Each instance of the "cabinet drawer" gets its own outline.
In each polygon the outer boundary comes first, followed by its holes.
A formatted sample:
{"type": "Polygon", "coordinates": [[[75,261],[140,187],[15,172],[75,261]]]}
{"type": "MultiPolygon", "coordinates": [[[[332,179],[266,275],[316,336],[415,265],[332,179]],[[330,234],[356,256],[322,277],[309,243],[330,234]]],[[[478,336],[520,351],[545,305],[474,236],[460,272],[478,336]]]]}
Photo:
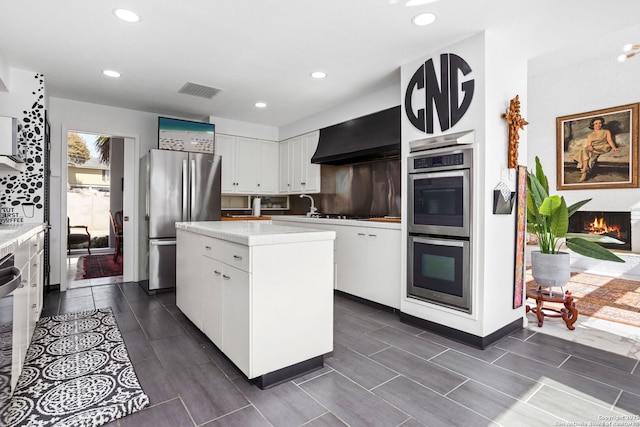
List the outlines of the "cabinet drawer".
{"type": "Polygon", "coordinates": [[[218,260],[226,264],[247,272],[250,272],[249,253],[249,248],[246,246],[212,238],[208,238],[203,242],[204,247],[202,252],[204,256],[218,260]]]}

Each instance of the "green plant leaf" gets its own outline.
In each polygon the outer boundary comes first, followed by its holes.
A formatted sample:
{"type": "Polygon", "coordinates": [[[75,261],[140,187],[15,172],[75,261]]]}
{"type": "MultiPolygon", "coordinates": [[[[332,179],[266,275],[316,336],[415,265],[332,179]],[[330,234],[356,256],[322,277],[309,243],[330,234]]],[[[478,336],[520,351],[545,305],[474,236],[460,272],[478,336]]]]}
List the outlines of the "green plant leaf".
{"type": "Polygon", "coordinates": [[[619,240],[609,236],[597,234],[573,233],[567,233],[565,237],[567,238],[581,238],[588,241],[600,243],[607,243],[624,244],[625,242],[619,240]]]}
{"type": "Polygon", "coordinates": [[[550,193],[549,192],[548,181],[546,175],[545,175],[540,161],[537,155],[535,159],[536,163],[536,177],[539,182],[544,189],[546,194],[550,193]]]}
{"type": "Polygon", "coordinates": [[[568,209],[568,213],[569,217],[575,213],[577,211],[584,205],[592,200],[593,199],[588,199],[572,204],[568,209]]]}
{"type": "Polygon", "coordinates": [[[566,244],[569,249],[581,255],[596,259],[617,262],[626,262],[613,253],[597,244],[580,237],[574,237],[566,240],[566,244]]]}
{"type": "Polygon", "coordinates": [[[556,211],[561,207],[562,200],[560,196],[555,195],[553,196],[549,196],[545,198],[539,208],[540,213],[541,215],[550,217],[554,215],[555,211],[556,211]]]}

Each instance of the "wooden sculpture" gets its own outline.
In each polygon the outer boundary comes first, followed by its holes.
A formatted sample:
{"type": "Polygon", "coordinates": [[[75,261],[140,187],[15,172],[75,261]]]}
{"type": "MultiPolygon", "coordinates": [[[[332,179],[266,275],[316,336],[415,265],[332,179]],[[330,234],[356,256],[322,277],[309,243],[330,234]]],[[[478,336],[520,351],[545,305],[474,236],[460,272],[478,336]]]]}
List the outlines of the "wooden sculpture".
{"type": "Polygon", "coordinates": [[[512,99],[510,101],[509,111],[501,116],[502,118],[506,119],[509,125],[509,137],[508,160],[508,168],[513,169],[517,168],[518,164],[518,153],[519,135],[518,133],[519,129],[524,130],[524,126],[529,123],[520,115],[520,106],[519,95],[517,95],[512,99]]]}

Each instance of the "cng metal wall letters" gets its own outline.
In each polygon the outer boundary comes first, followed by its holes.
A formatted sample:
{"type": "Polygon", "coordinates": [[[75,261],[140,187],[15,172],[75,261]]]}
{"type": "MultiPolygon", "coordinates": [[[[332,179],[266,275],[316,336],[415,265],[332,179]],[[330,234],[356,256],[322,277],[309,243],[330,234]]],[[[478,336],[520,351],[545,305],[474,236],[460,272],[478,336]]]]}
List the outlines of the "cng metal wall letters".
{"type": "Polygon", "coordinates": [[[429,59],[417,69],[409,81],[405,95],[405,110],[408,119],[414,127],[428,134],[434,134],[434,114],[437,112],[441,132],[451,128],[464,116],[472,101],[475,85],[474,78],[459,83],[459,75],[466,76],[473,71],[468,63],[459,56],[451,53],[440,54],[440,79],[438,79],[433,59],[429,59]],[[414,110],[412,102],[414,91],[424,88],[424,107],[414,110]],[[460,103],[460,95],[463,95],[460,103]]]}

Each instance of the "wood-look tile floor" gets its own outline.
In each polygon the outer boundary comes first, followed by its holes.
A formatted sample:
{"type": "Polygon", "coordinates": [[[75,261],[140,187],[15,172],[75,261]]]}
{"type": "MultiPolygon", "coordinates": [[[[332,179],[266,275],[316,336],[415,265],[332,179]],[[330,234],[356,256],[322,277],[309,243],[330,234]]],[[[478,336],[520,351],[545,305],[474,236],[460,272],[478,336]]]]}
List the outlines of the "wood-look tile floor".
{"type": "Polygon", "coordinates": [[[113,309],[139,379],[151,402],[149,408],[111,423],[109,427],[148,426],[368,426],[551,426],[569,423],[601,423],[617,419],[640,425],[640,370],[638,359],[606,351],[608,346],[587,345],[526,328],[510,335],[484,350],[478,350],[400,322],[397,315],[336,295],[334,314],[334,351],[325,357],[325,367],[306,376],[263,391],[248,381],[176,307],[174,291],[148,296],[137,284],[125,283],[78,288],[62,293],[52,292],[46,296],[43,316],[109,306],[113,309]]]}

